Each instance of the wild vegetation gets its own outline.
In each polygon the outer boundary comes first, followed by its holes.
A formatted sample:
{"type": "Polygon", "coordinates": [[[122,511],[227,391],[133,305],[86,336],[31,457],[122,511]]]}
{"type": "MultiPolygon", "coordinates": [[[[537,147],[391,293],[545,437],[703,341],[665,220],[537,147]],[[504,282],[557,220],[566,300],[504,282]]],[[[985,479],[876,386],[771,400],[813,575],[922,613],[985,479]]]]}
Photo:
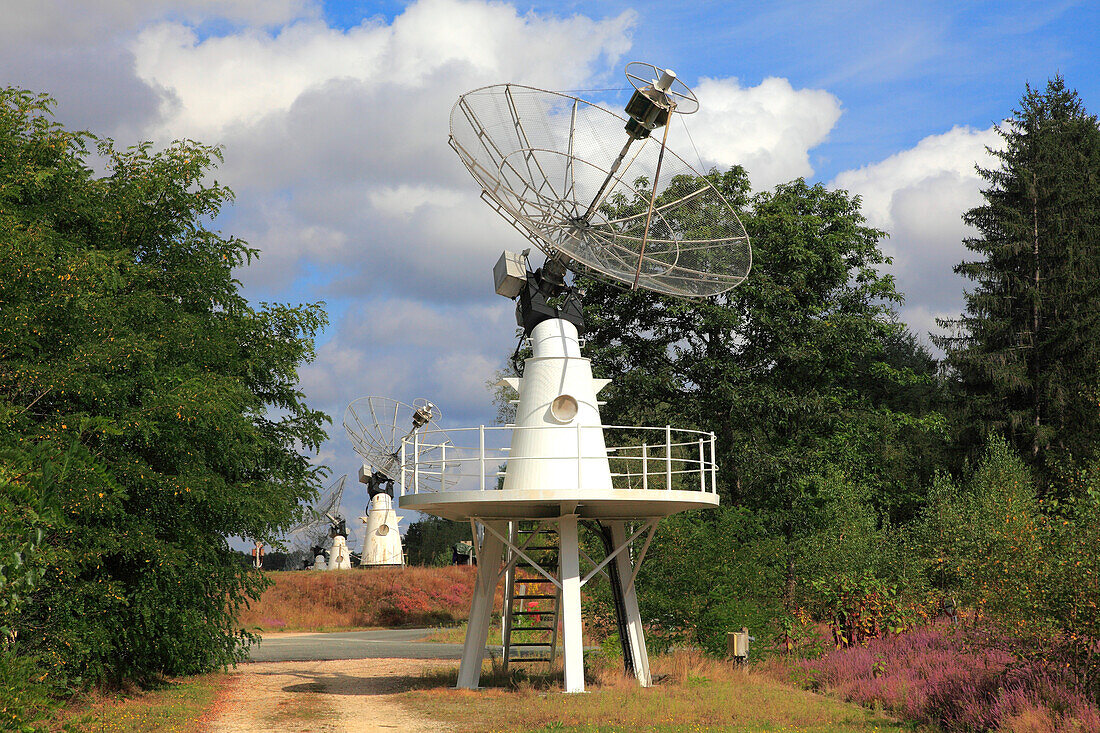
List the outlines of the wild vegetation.
{"type": "Polygon", "coordinates": [[[682,651],[653,658],[652,668],[660,682],[651,689],[638,688],[635,680],[624,675],[614,659],[598,657],[587,660],[586,675],[590,689],[586,695],[546,694],[560,689],[561,669],[539,672],[487,670],[482,674],[483,691],[454,691],[456,672],[438,672],[413,682],[415,689],[402,695],[402,702],[439,720],[459,724],[462,731],[566,731],[598,733],[719,731],[829,733],[881,732],[913,730],[889,716],[792,687],[750,669],[738,668],[697,652],[682,651]]]}
{"type": "Polygon", "coordinates": [[[235,562],[226,538],[234,535],[269,542],[294,519],[301,501],[312,496],[321,477],[307,457],[324,440],[326,416],[306,406],[297,387],[297,366],[313,357],[313,336],[326,320],[321,306],[251,305],[240,294],[232,270],[256,257],[256,250],[207,226],[233,194],[210,177],[221,153],[215,148],[184,140],[156,152],[148,143],[120,150],[111,141],[65,130],[52,119],[50,98],[11,88],[0,90],[0,545],[0,680],[0,726],[17,728],[36,717],[49,699],[99,683],[152,682],[164,676],[204,672],[238,660],[249,637],[237,626],[237,612],[267,581],[235,562]],[[93,158],[108,170],[100,177],[91,170],[93,158]]]}
{"type": "MultiPolygon", "coordinates": [[[[1100,322],[1093,315],[1100,263],[1100,127],[1058,78],[1041,91],[1030,90],[1000,132],[1006,143],[996,170],[984,171],[986,203],[966,215],[979,234],[966,244],[980,258],[957,269],[977,282],[938,362],[896,319],[901,296],[882,269],[881,233],[865,226],[856,197],[797,181],[752,196],[745,171],[711,172],[710,177],[742,215],[754,245],[754,273],[738,290],[703,304],[686,304],[643,292],[624,292],[595,281],[587,283],[588,344],[597,375],[614,378],[604,415],[615,424],[672,424],[717,430],[720,439],[719,510],[675,517],[665,523],[638,578],[641,605],[656,646],[691,643],[718,655],[725,648],[725,631],[747,626],[758,639],[756,650],[813,659],[801,679],[951,730],[1012,729],[1020,715],[1044,729],[1096,730],[1100,685],[1100,536],[1100,473],[1093,424],[1100,416],[1096,374],[1100,322]],[[936,618],[956,620],[967,632],[950,638],[927,629],[936,618]],[[865,648],[891,661],[867,668],[865,648]],[[870,677],[853,672],[859,659],[870,677]]],[[[613,630],[608,599],[598,599],[589,610],[592,621],[613,630]]]]}
{"type": "Polygon", "coordinates": [[[242,611],[239,618],[241,626],[250,631],[314,631],[369,627],[410,627],[452,625],[464,620],[468,615],[476,569],[470,565],[433,568],[412,566],[324,572],[283,572],[270,574],[272,582],[259,598],[242,611]]]}

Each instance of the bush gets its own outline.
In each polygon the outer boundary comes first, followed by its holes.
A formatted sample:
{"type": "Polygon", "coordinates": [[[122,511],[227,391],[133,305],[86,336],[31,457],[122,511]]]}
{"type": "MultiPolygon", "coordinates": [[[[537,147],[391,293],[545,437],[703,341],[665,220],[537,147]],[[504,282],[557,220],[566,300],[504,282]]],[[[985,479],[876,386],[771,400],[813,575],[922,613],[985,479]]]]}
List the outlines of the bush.
{"type": "Polygon", "coordinates": [[[1100,732],[1100,709],[1084,695],[1072,671],[1061,665],[1041,660],[1021,662],[1017,651],[1020,640],[961,627],[928,626],[899,636],[874,640],[863,646],[838,650],[818,660],[798,662],[802,677],[856,702],[870,706],[878,704],[907,720],[933,723],[948,731],[1020,730],[1028,720],[1039,731],[1079,730],[1094,733],[1100,732]]]}

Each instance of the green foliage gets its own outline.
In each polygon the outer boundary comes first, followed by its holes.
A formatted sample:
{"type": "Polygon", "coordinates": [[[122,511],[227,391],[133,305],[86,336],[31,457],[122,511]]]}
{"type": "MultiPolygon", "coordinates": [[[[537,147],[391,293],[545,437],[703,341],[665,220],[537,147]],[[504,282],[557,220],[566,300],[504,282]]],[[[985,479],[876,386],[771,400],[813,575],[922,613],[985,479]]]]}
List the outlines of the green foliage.
{"type": "Polygon", "coordinates": [[[453,548],[459,541],[471,541],[471,530],[468,523],[453,521],[425,514],[423,518],[411,524],[404,535],[404,543],[410,565],[444,566],[451,564],[453,548]]]}
{"type": "Polygon", "coordinates": [[[257,254],[243,242],[207,228],[233,194],[209,176],[221,157],[218,149],[183,140],[157,152],[147,143],[120,151],[108,140],[97,143],[109,174],[97,179],[86,163],[91,135],[66,131],[51,119],[49,98],[11,89],[0,91],[0,444],[5,459],[0,558],[43,535],[41,549],[22,553],[36,558],[17,595],[27,600],[8,613],[13,596],[5,590],[5,623],[16,635],[7,647],[19,657],[40,659],[57,683],[77,686],[103,680],[138,680],[203,671],[237,660],[249,636],[236,631],[237,609],[265,586],[262,577],[237,563],[226,540],[233,535],[269,542],[294,520],[300,500],[313,496],[321,476],[307,456],[324,438],[325,414],[307,408],[297,387],[297,366],[313,357],[313,335],[326,323],[322,305],[253,307],[240,295],[231,271],[257,254]]]}
{"type": "Polygon", "coordinates": [[[1015,622],[1039,619],[1043,570],[1051,549],[1047,544],[1051,526],[1047,517],[1042,514],[1029,472],[1021,460],[1002,438],[993,436],[983,458],[961,489],[944,475],[938,476],[929,497],[929,504],[914,531],[927,563],[931,581],[939,591],[981,614],[1015,622]]]}
{"type": "Polygon", "coordinates": [[[1100,441],[1100,302],[1093,291],[1100,276],[1100,200],[1100,129],[1095,116],[1087,114],[1075,91],[1067,90],[1061,77],[1054,77],[1042,92],[1028,87],[1018,109],[998,130],[1005,148],[992,151],[1000,167],[978,171],[988,183],[984,203],[968,212],[963,219],[980,233],[964,242],[977,258],[960,264],[954,269],[974,281],[974,289],[966,295],[966,310],[961,319],[941,322],[955,332],[939,342],[948,352],[948,364],[957,382],[963,414],[960,441],[972,453],[981,446],[989,429],[1004,434],[1036,470],[1042,483],[1051,483],[1055,462],[1086,464],[1097,458],[1100,441]]]}
{"type": "MultiPolygon", "coordinates": [[[[751,197],[745,171],[737,168],[708,176],[739,212],[753,241],[754,271],[742,286],[714,299],[686,302],[643,291],[625,292],[597,281],[585,281],[588,351],[598,375],[613,378],[602,413],[608,423],[677,426],[716,431],[719,443],[719,492],[731,508],[666,521],[651,552],[652,566],[641,572],[644,612],[670,640],[689,639],[715,652],[724,647],[724,631],[747,624],[758,638],[787,639],[800,628],[809,608],[825,613],[820,581],[848,571],[900,590],[920,583],[911,561],[898,562],[895,534],[886,523],[911,518],[923,502],[923,482],[931,479],[943,443],[942,390],[935,379],[936,361],[897,322],[893,306],[902,300],[891,279],[878,271],[887,261],[877,245],[884,233],[865,226],[857,198],[797,180],[751,197]]],[[[610,203],[628,214],[647,193],[644,189],[633,202],[622,198],[610,203]]]]}
{"type": "Polygon", "coordinates": [[[589,352],[598,374],[615,380],[605,394],[607,421],[621,424],[676,425],[714,430],[719,438],[720,492],[726,499],[785,516],[787,537],[812,524],[820,505],[818,476],[831,465],[876,486],[870,500],[899,516],[911,514],[919,500],[920,481],[933,475],[934,438],[943,423],[935,409],[934,362],[897,323],[891,306],[901,300],[891,278],[877,271],[886,261],[877,244],[883,233],[864,226],[857,198],[798,180],[750,198],[743,169],[708,175],[727,199],[737,206],[753,240],[754,268],[746,283],[715,299],[687,302],[643,291],[626,292],[596,281],[585,282],[589,352]]]}

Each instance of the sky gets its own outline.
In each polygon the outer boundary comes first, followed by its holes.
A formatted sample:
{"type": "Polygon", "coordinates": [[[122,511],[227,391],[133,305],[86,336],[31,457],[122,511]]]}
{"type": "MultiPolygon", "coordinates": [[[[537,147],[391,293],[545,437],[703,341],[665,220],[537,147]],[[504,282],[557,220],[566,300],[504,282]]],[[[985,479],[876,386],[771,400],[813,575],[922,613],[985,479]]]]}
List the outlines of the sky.
{"type": "MultiPolygon", "coordinates": [[[[315,460],[354,476],[359,464],[341,425],[346,405],[360,396],[426,397],[442,407],[444,428],[493,423],[496,411],[485,383],[516,345],[513,305],[493,293],[491,268],[501,250],[524,248],[525,240],[478,199],[479,190],[447,145],[449,111],[461,93],[506,80],[554,90],[603,90],[624,88],[623,66],[636,59],[672,69],[697,93],[702,109],[683,127],[670,129],[669,145],[689,161],[719,168],[743,164],[758,191],[798,177],[860,195],[868,223],[889,233],[882,245],[905,301],[899,315],[925,342],[936,318],[959,314],[967,284],[951,271],[965,256],[962,213],[982,201],[976,167],[993,165],[986,147],[999,145],[993,126],[1008,116],[1026,89],[1060,73],[1093,112],[1100,110],[1100,3],[1083,1],[761,2],[649,0],[545,3],[456,0],[377,2],[356,0],[0,0],[0,84],[50,92],[63,124],[114,138],[120,145],[187,138],[224,145],[225,160],[216,177],[236,192],[236,202],[215,225],[261,249],[260,261],[236,274],[251,301],[326,302],[331,322],[318,341],[317,359],[299,370],[306,400],[334,417],[330,437],[315,460]]],[[[343,502],[349,518],[362,514],[366,490],[351,480],[343,502]]],[[[611,92],[585,92],[599,102],[611,92]]]]}

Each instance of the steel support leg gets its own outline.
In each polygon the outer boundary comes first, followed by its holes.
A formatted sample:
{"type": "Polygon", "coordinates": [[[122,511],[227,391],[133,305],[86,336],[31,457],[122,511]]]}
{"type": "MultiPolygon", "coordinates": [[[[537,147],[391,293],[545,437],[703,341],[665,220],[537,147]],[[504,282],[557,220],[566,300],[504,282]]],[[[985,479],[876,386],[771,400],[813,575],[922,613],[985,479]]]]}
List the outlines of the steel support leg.
{"type": "Polygon", "coordinates": [[[580,596],[581,580],[579,564],[578,527],[576,514],[561,516],[559,521],[561,598],[563,658],[564,664],[564,692],[569,693],[584,692],[584,677],[581,602],[580,596]]]}
{"type": "MultiPolygon", "coordinates": [[[[632,579],[634,575],[628,550],[618,554],[613,561],[616,565],[619,588],[612,590],[620,596],[626,617],[626,638],[622,639],[624,646],[629,646],[634,665],[634,672],[640,684],[645,687],[651,686],[652,682],[642,623],[636,593],[632,579]]],[[[609,521],[612,541],[616,549],[626,541],[628,536],[624,521],[609,521]]]]}
{"type": "MultiPolygon", "coordinates": [[[[499,580],[504,548],[503,542],[493,532],[485,532],[478,557],[478,571],[456,688],[477,689],[479,682],[490,623],[496,586],[499,580]]],[[[507,532],[507,521],[485,522],[502,534],[507,532]]]]}

